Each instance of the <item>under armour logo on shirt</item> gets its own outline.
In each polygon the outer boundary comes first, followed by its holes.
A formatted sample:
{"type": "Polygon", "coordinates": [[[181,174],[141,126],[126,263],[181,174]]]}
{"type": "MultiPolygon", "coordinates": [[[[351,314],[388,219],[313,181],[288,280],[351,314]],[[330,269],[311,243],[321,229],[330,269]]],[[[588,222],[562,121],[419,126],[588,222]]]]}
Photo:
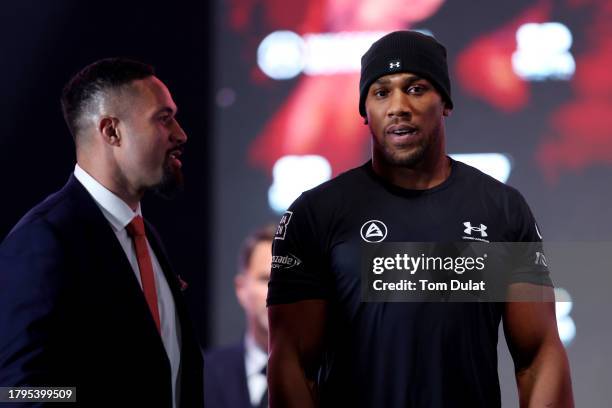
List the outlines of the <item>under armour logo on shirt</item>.
{"type": "Polygon", "coordinates": [[[401,68],[401,61],[399,60],[394,60],[389,62],[389,70],[397,70],[401,68]]]}
{"type": "Polygon", "coordinates": [[[487,226],[483,224],[480,224],[480,227],[473,227],[470,222],[463,222],[464,226],[466,227],[464,231],[465,234],[471,235],[473,231],[480,232],[482,238],[489,236],[486,232],[487,228],[487,226]]]}

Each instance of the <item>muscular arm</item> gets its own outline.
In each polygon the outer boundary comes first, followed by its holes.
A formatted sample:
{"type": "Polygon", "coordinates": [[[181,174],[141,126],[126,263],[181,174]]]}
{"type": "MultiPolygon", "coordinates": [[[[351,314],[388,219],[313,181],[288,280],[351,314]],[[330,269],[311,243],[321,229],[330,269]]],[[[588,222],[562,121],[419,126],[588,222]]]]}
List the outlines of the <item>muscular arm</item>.
{"type": "MultiPolygon", "coordinates": [[[[521,408],[528,407],[574,407],[568,360],[563,346],[559,338],[556,322],[554,301],[547,302],[510,302],[506,303],[503,317],[505,333],[509,349],[513,358],[521,408]]],[[[532,290],[536,285],[525,283],[511,285],[510,292],[532,290]]],[[[543,292],[547,299],[554,299],[553,289],[549,287],[538,287],[534,289],[543,292]]]]}
{"type": "Polygon", "coordinates": [[[326,313],[326,302],[322,300],[308,300],[289,304],[275,305],[268,307],[268,312],[270,328],[269,347],[268,380],[269,399],[271,408],[297,408],[316,407],[318,398],[314,378],[319,366],[323,344],[326,313]]]}

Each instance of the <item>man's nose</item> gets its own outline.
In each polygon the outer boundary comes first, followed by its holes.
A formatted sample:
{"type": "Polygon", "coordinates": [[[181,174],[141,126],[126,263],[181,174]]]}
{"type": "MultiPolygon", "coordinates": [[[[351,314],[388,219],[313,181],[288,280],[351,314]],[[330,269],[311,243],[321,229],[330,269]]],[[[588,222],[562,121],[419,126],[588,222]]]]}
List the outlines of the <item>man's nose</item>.
{"type": "Polygon", "coordinates": [[[172,137],[177,143],[182,144],[186,142],[188,138],[186,134],[178,122],[178,121],[175,120],[175,124],[174,128],[172,132],[172,137]]]}
{"type": "Polygon", "coordinates": [[[390,97],[390,102],[388,112],[388,116],[391,117],[395,116],[402,117],[408,116],[409,117],[412,113],[412,108],[410,105],[409,97],[405,93],[398,90],[392,93],[390,97]]]}

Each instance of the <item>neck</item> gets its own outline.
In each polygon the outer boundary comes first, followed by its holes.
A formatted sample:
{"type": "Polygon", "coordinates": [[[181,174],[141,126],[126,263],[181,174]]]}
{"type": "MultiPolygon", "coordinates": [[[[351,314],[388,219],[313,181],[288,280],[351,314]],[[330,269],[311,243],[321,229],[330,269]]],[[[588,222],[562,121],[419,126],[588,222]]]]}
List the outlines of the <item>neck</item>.
{"type": "Polygon", "coordinates": [[[407,189],[423,190],[432,188],[437,186],[444,182],[450,175],[451,171],[450,159],[445,155],[444,151],[440,150],[431,158],[425,158],[419,163],[412,167],[407,167],[391,164],[384,160],[373,156],[372,161],[372,166],[375,173],[390,183],[399,187],[407,189]]]}
{"type": "Polygon", "coordinates": [[[89,160],[88,158],[77,155],[77,161],[78,165],[98,182],[125,202],[131,209],[135,211],[143,195],[144,191],[139,191],[130,187],[129,183],[119,171],[113,171],[115,166],[105,165],[103,157],[98,160],[89,160]]]}

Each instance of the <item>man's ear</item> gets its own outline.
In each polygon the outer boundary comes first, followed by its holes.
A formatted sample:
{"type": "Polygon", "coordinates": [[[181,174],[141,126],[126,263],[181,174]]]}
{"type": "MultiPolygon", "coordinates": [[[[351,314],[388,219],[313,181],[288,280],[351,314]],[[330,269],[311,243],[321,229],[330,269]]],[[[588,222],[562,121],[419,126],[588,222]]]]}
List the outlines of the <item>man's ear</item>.
{"type": "Polygon", "coordinates": [[[445,107],[443,109],[443,116],[447,116],[446,117],[450,116],[451,112],[452,112],[452,108],[448,107],[445,103],[445,107]]]}
{"type": "Polygon", "coordinates": [[[234,285],[235,293],[239,303],[244,307],[245,307],[246,301],[246,292],[244,291],[245,285],[245,277],[243,274],[239,274],[235,276],[234,281],[234,285]]]}
{"type": "Polygon", "coordinates": [[[105,116],[100,119],[98,127],[98,131],[102,136],[105,142],[113,146],[119,146],[121,142],[121,138],[118,129],[118,119],[109,116],[105,116]]]}

